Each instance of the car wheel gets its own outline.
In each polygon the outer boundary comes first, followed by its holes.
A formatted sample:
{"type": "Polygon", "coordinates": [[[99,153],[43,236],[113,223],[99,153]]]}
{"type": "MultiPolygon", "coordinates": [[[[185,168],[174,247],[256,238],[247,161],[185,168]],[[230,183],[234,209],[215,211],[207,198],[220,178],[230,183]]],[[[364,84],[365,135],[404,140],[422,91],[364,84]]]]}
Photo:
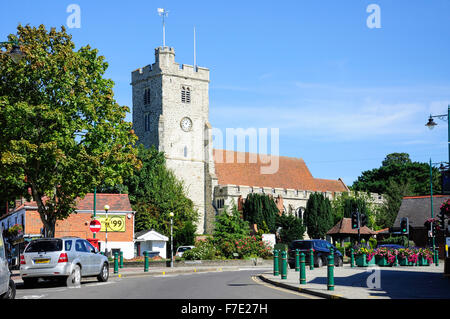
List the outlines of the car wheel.
{"type": "Polygon", "coordinates": [[[10,278],[8,289],[8,291],[4,294],[0,296],[2,300],[3,299],[14,299],[16,294],[16,289],[14,281],[11,279],[10,278]]]}
{"type": "Polygon", "coordinates": [[[102,282],[106,282],[108,280],[109,276],[109,269],[108,264],[104,263],[101,270],[100,274],[97,277],[98,281],[102,282]]]}
{"type": "Polygon", "coordinates": [[[76,287],[80,285],[81,281],[81,269],[79,265],[75,265],[72,270],[71,274],[68,277],[66,281],[66,285],[69,287],[76,287]]]}

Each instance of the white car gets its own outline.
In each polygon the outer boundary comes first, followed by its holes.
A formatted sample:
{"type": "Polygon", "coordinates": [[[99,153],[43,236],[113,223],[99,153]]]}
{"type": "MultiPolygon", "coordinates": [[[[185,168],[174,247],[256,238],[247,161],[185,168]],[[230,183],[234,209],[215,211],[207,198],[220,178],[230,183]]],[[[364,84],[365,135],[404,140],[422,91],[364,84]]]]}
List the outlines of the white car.
{"type": "Polygon", "coordinates": [[[176,256],[181,257],[182,257],[183,253],[188,250],[195,248],[195,246],[179,246],[176,253],[176,256]]]}
{"type": "Polygon", "coordinates": [[[7,257],[6,256],[5,248],[3,238],[0,231],[0,299],[14,299],[16,291],[14,282],[11,278],[11,274],[9,270],[7,257]]]}
{"type": "Polygon", "coordinates": [[[32,285],[36,284],[39,278],[54,278],[59,279],[68,286],[79,285],[81,281],[81,277],[87,277],[96,276],[99,281],[106,282],[109,277],[109,265],[107,257],[99,253],[87,240],[76,237],[65,237],[61,238],[46,238],[34,240],[29,243],[20,257],[20,275],[25,285],[32,285]]]}

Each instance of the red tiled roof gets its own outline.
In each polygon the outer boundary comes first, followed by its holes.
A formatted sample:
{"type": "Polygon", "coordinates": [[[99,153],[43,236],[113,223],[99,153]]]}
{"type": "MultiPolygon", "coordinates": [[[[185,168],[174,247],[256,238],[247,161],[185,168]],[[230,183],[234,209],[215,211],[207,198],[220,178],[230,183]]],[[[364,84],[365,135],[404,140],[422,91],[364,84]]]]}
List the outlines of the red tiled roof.
{"type": "MultiPolygon", "coordinates": [[[[96,211],[104,211],[104,207],[106,204],[110,206],[110,212],[117,211],[124,211],[129,212],[133,210],[129,201],[128,194],[114,194],[96,193],[96,211]]],[[[93,201],[94,193],[89,193],[83,198],[78,198],[76,201],[76,209],[85,211],[86,210],[93,210],[93,201]]],[[[37,207],[37,203],[35,201],[25,202],[25,203],[19,207],[15,209],[15,211],[24,206],[33,207],[37,207]]]]}
{"type": "MultiPolygon", "coordinates": [[[[104,211],[104,206],[109,204],[110,208],[109,212],[116,211],[125,211],[129,212],[133,210],[129,201],[128,194],[112,194],[96,193],[96,211],[104,211]]],[[[82,199],[77,199],[77,210],[93,210],[93,203],[94,193],[89,193],[82,199]]]]}
{"type": "Polygon", "coordinates": [[[303,159],[290,157],[269,155],[266,161],[263,157],[264,162],[261,162],[259,155],[245,152],[237,152],[225,150],[218,150],[214,149],[213,152],[216,173],[219,185],[224,185],[228,184],[266,187],[296,189],[300,190],[321,191],[344,192],[349,190],[341,180],[337,180],[317,179],[313,177],[303,159]],[[274,174],[261,174],[261,167],[269,167],[271,162],[278,160],[278,171],[274,174]],[[256,161],[250,162],[251,158],[253,155],[256,161]]]}
{"type": "MultiPolygon", "coordinates": [[[[351,218],[342,218],[337,224],[326,233],[327,235],[342,234],[358,234],[358,229],[352,229],[351,226],[351,218]]],[[[373,235],[377,233],[366,226],[364,226],[360,228],[360,234],[363,235],[373,235]]]]}

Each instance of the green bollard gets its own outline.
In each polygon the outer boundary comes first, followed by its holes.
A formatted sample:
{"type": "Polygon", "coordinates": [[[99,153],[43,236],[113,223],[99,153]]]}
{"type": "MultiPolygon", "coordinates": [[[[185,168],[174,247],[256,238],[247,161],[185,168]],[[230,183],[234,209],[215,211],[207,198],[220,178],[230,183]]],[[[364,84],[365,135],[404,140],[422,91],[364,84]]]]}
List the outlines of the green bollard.
{"type": "Polygon", "coordinates": [[[354,268],[355,266],[354,250],[355,249],[351,248],[351,268],[354,268]]]}
{"type": "Polygon", "coordinates": [[[437,249],[435,251],[435,256],[436,264],[435,262],[436,266],[439,266],[439,253],[437,249]]]}
{"type": "Polygon", "coordinates": [[[305,255],[306,254],[302,253],[300,255],[300,284],[306,284],[306,277],[305,260],[305,255]]]}
{"type": "Polygon", "coordinates": [[[334,290],[334,267],[333,258],[330,254],[327,259],[328,259],[328,268],[327,275],[328,279],[327,290],[332,291],[334,290]]]}
{"type": "Polygon", "coordinates": [[[274,276],[278,276],[279,274],[279,267],[278,254],[278,250],[274,250],[274,259],[273,257],[274,263],[274,269],[273,274],[274,276]]]}
{"type": "Polygon", "coordinates": [[[114,254],[114,274],[117,274],[118,272],[118,254],[116,251],[114,254]]]}
{"type": "Polygon", "coordinates": [[[313,270],[314,268],[314,251],[312,247],[310,250],[310,270],[313,270]]]}
{"type": "Polygon", "coordinates": [[[287,260],[286,251],[283,250],[281,254],[282,261],[281,274],[281,279],[287,279],[287,260]]]}
{"type": "Polygon", "coordinates": [[[300,250],[296,249],[295,256],[295,270],[297,273],[300,269],[299,260],[299,251],[300,250]]]}
{"type": "Polygon", "coordinates": [[[148,272],[149,268],[149,261],[148,252],[146,251],[144,251],[144,272],[148,272]]]}
{"type": "Polygon", "coordinates": [[[120,259],[119,268],[123,268],[123,251],[120,251],[120,259]]]}

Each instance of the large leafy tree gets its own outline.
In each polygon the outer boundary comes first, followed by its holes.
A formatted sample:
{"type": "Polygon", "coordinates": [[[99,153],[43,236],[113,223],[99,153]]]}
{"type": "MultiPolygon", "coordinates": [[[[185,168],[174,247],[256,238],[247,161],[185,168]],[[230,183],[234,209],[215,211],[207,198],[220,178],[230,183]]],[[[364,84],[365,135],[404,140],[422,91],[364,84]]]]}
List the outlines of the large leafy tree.
{"type": "Polygon", "coordinates": [[[257,224],[258,229],[265,229],[274,234],[276,230],[276,216],[278,215],[279,211],[272,197],[264,194],[250,193],[246,198],[243,207],[243,218],[251,224],[257,224]]]}
{"type": "Polygon", "coordinates": [[[49,31],[42,25],[35,27],[18,25],[17,33],[8,36],[9,41],[17,41],[24,55],[23,59],[16,63],[7,55],[0,53],[0,182],[22,190],[29,189],[34,200],[48,237],[54,236],[56,221],[66,218],[74,211],[76,197],[82,197],[101,183],[108,185],[122,182],[122,177],[131,174],[134,168],[140,165],[133,146],[137,138],[132,129],[132,124],[124,120],[129,107],[121,106],[115,101],[113,91],[113,81],[103,77],[108,66],[103,57],[98,55],[98,50],[85,46],[77,50],[70,36],[62,26],[60,32],[53,28],[49,31]]]}
{"type": "Polygon", "coordinates": [[[333,216],[331,204],[330,200],[321,193],[314,193],[309,196],[304,214],[304,223],[307,229],[308,236],[311,238],[315,238],[319,239],[325,237],[327,231],[333,227],[333,216]]]}
{"type": "MultiPolygon", "coordinates": [[[[373,192],[383,194],[389,193],[391,182],[400,185],[405,184],[409,184],[409,196],[429,194],[430,186],[430,167],[428,163],[415,162],[411,161],[408,153],[393,153],[387,155],[383,161],[381,167],[366,171],[364,171],[352,185],[353,190],[373,192]]],[[[437,168],[433,168],[433,190],[437,192],[441,192],[441,187],[440,178],[441,174],[437,168]]]]}
{"type": "MultiPolygon", "coordinates": [[[[379,208],[375,217],[375,228],[386,228],[392,226],[400,207],[403,197],[406,196],[429,195],[430,191],[430,167],[428,163],[412,162],[408,153],[391,153],[386,156],[380,167],[371,170],[365,171],[357,179],[352,186],[353,190],[365,191],[383,194],[384,198],[384,202],[379,208]]],[[[438,193],[442,190],[441,183],[441,174],[437,168],[433,167],[432,172],[433,191],[438,193]]]]}

